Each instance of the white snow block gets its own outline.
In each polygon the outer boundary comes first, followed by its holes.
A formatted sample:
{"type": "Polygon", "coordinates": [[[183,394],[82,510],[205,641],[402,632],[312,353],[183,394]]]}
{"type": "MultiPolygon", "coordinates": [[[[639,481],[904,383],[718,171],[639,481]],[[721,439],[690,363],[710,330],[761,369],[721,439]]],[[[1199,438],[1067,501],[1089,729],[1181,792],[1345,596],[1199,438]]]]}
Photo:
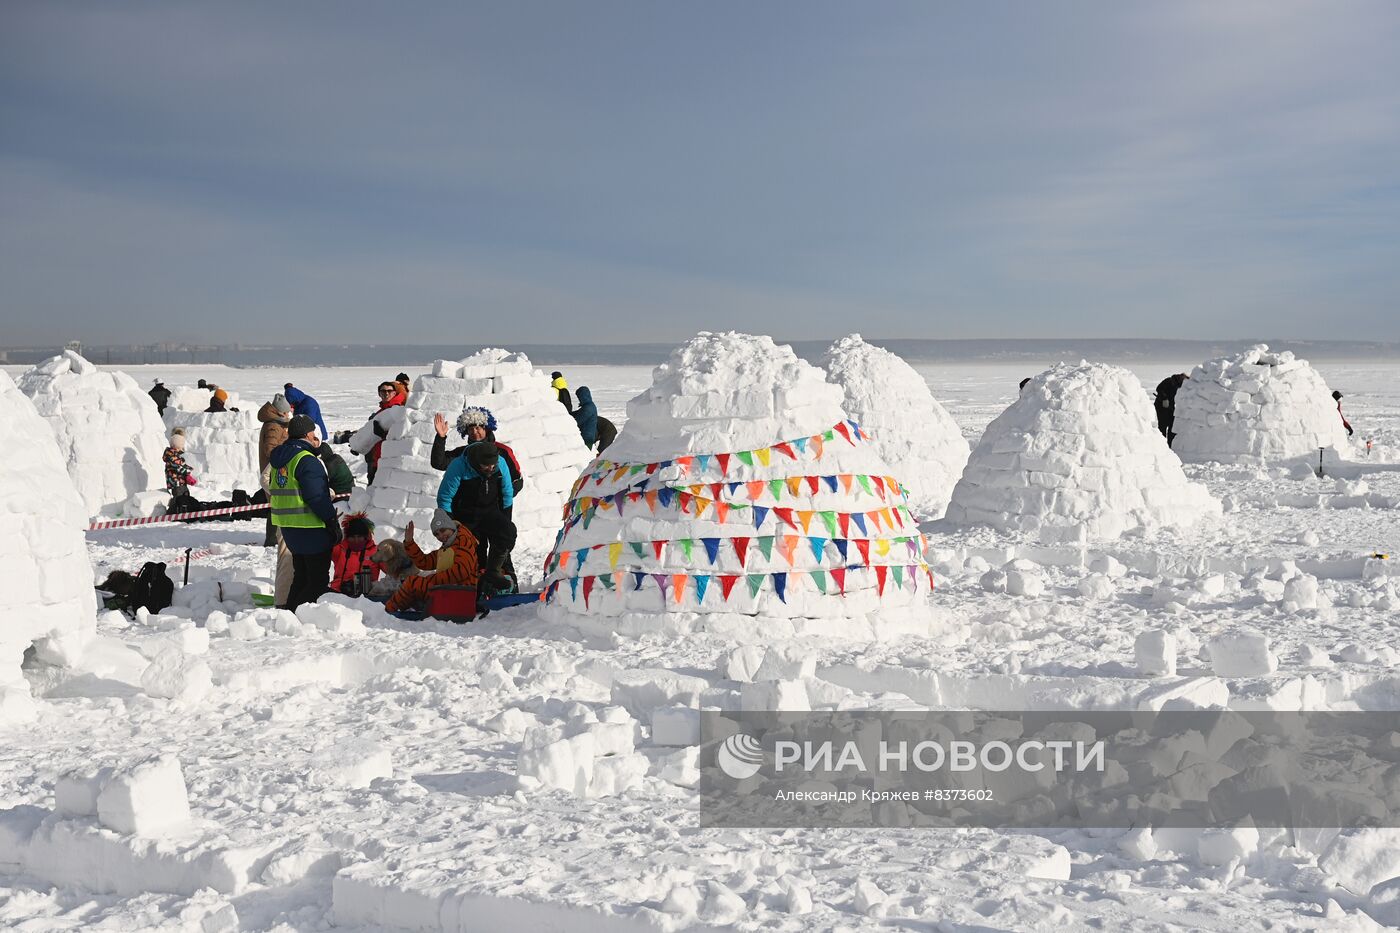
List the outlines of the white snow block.
{"type": "Polygon", "coordinates": [[[1197,844],[1198,856],[1203,864],[1211,866],[1225,866],[1237,861],[1244,861],[1254,855],[1258,848],[1260,837],[1259,831],[1253,825],[1243,825],[1238,827],[1228,828],[1207,829],[1201,835],[1197,844]]]}
{"type": "Polygon", "coordinates": [[[778,681],[774,680],[744,684],[741,688],[741,707],[743,711],[780,711],[784,712],[805,711],[810,709],[809,700],[804,682],[798,681],[778,681]]]}
{"type": "Polygon", "coordinates": [[[189,826],[190,818],[187,790],[180,764],[173,756],[163,755],[147,759],[134,765],[117,769],[106,780],[96,798],[97,816],[102,825],[121,833],[143,836],[159,836],[179,832],[189,826]]]}
{"type": "Polygon", "coordinates": [[[97,812],[97,799],[102,788],[112,775],[113,769],[107,766],[94,773],[81,772],[72,772],[62,775],[57,779],[54,792],[55,800],[55,811],[58,815],[66,817],[82,817],[95,816],[97,812]]]}
{"type": "Polygon", "coordinates": [[[149,696],[166,698],[185,703],[193,703],[205,698],[213,689],[212,672],[208,664],[200,658],[188,655],[175,646],[169,646],[157,653],[141,676],[141,689],[149,696]]]}
{"type": "Polygon", "coordinates": [[[756,679],[756,674],[765,657],[765,649],[760,645],[743,645],[732,650],[728,653],[724,666],[724,674],[728,679],[740,682],[750,682],[756,679]]]}
{"type": "Polygon", "coordinates": [[[1274,673],[1278,668],[1278,659],[1270,649],[1270,642],[1264,635],[1243,633],[1218,637],[1208,642],[1208,651],[1214,672],[1221,677],[1238,677],[1261,676],[1274,673]]]}
{"type": "Polygon", "coordinates": [[[1338,834],[1319,859],[1317,865],[1342,887],[1356,895],[1364,896],[1377,886],[1400,876],[1400,828],[1362,828],[1345,830],[1338,834]]]}
{"type": "Polygon", "coordinates": [[[304,624],[313,626],[325,633],[334,635],[352,637],[364,634],[366,630],[363,621],[363,614],[360,610],[335,602],[306,603],[298,607],[295,612],[297,619],[304,624]]]}
{"type": "Polygon", "coordinates": [[[653,745],[662,746],[690,746],[699,744],[701,736],[701,719],[699,710],[687,707],[663,707],[653,710],[651,718],[651,740],[653,745]]]}
{"type": "Polygon", "coordinates": [[[773,646],[766,650],[762,663],[752,677],[752,681],[785,681],[802,680],[815,677],[816,671],[816,658],[811,652],[796,646],[773,646]]]}
{"type": "Polygon", "coordinates": [[[1156,712],[1164,710],[1215,709],[1227,707],[1230,697],[1230,692],[1225,682],[1217,677],[1189,677],[1160,683],[1149,688],[1137,697],[1137,709],[1156,712]]]}
{"type": "Polygon", "coordinates": [[[541,788],[560,789],[580,797],[587,797],[594,770],[594,736],[587,731],[568,738],[559,737],[548,727],[538,727],[528,731],[522,741],[517,761],[517,774],[522,790],[541,788]]]}
{"type": "Polygon", "coordinates": [[[1142,674],[1175,676],[1177,663],[1177,645],[1175,637],[1169,633],[1161,630],[1144,631],[1136,637],[1134,646],[1135,662],[1138,669],[1142,674]]]}
{"type": "Polygon", "coordinates": [[[652,710],[658,707],[678,705],[697,708],[700,696],[710,685],[702,678],[661,669],[640,669],[616,672],[611,688],[611,703],[624,707],[634,717],[644,722],[652,710]]]}
{"type": "Polygon", "coordinates": [[[612,796],[635,788],[641,785],[649,770],[650,762],[643,754],[628,754],[594,758],[593,773],[589,783],[587,797],[598,798],[612,796]]]}
{"type": "Polygon", "coordinates": [[[352,739],[348,741],[342,741],[312,757],[307,777],[309,782],[319,785],[359,788],[368,787],[375,779],[391,777],[393,773],[391,752],[387,748],[367,740],[352,739]]]}

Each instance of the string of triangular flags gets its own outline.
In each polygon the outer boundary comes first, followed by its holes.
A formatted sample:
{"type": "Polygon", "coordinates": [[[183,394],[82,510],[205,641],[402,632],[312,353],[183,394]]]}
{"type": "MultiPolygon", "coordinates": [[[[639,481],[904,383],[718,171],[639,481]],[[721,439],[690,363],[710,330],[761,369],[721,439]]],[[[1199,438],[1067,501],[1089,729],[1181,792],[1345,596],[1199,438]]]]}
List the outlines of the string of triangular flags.
{"type": "Polygon", "coordinates": [[[907,507],[899,505],[867,510],[846,511],[740,504],[700,497],[666,488],[645,494],[628,494],[601,500],[566,518],[561,531],[567,531],[580,522],[586,530],[599,512],[617,511],[619,518],[624,517],[627,508],[645,506],[651,514],[674,508],[680,513],[700,518],[710,509],[717,524],[727,525],[733,517],[736,523],[751,524],[755,531],[761,530],[771,515],[773,528],[789,527],[807,534],[818,520],[831,537],[849,537],[853,526],[863,535],[868,535],[872,527],[877,533],[917,527],[917,522],[907,507]]]}
{"type": "Polygon", "coordinates": [[[839,436],[854,446],[858,440],[867,440],[871,437],[852,420],[845,420],[823,432],[779,442],[770,446],[731,453],[689,455],[648,463],[629,463],[601,459],[595,460],[576,482],[570,494],[571,499],[590,481],[599,486],[610,475],[619,480],[644,473],[649,476],[674,464],[684,473],[706,473],[712,464],[719,467],[721,476],[727,475],[731,462],[737,462],[749,466],[769,466],[775,456],[784,456],[795,462],[804,457],[820,460],[824,456],[825,444],[833,441],[839,436]]]}
{"type": "Polygon", "coordinates": [[[810,553],[819,565],[833,551],[843,565],[854,551],[863,565],[871,565],[872,557],[885,558],[905,546],[908,557],[923,566],[926,537],[921,533],[890,538],[855,538],[788,535],[769,535],[749,537],[705,537],[605,543],[577,549],[556,551],[546,559],[545,578],[555,573],[578,575],[594,555],[606,558],[609,571],[617,571],[622,559],[644,561],[649,558],[660,564],[668,554],[673,562],[694,563],[701,554],[712,568],[718,561],[723,547],[727,546],[737,559],[739,567],[747,569],[750,554],[755,552],[771,563],[775,550],[792,569],[798,554],[810,553]]]}
{"type": "Polygon", "coordinates": [[[625,508],[627,504],[645,503],[654,513],[658,505],[667,509],[677,500],[683,513],[695,508],[697,517],[712,505],[716,506],[716,519],[722,523],[731,510],[748,508],[764,498],[775,504],[782,501],[785,493],[789,499],[799,499],[819,494],[823,489],[831,493],[843,492],[857,496],[863,494],[898,507],[907,500],[907,493],[894,476],[847,474],[808,474],[761,480],[700,483],[683,486],[664,485],[654,489],[646,489],[647,481],[601,496],[581,495],[566,503],[562,518],[566,522],[593,509],[625,508]],[[747,496],[748,502],[737,501],[740,496],[747,496]]]}
{"type": "Polygon", "coordinates": [[[874,576],[878,595],[882,597],[889,584],[901,589],[907,586],[917,590],[920,568],[926,573],[930,588],[934,585],[932,571],[925,565],[895,564],[866,566],[853,565],[819,570],[734,574],[651,573],[638,570],[618,570],[614,572],[566,577],[549,583],[542,596],[546,602],[552,601],[566,586],[570,597],[575,602],[582,598],[586,609],[598,585],[610,592],[622,592],[629,582],[634,592],[655,585],[664,599],[678,606],[688,593],[693,594],[696,606],[703,605],[709,593],[718,592],[723,603],[729,601],[740,581],[744,581],[749,598],[756,598],[766,583],[781,602],[786,603],[790,581],[806,577],[822,595],[831,595],[833,586],[838,595],[845,595],[851,573],[869,573],[874,576]]]}

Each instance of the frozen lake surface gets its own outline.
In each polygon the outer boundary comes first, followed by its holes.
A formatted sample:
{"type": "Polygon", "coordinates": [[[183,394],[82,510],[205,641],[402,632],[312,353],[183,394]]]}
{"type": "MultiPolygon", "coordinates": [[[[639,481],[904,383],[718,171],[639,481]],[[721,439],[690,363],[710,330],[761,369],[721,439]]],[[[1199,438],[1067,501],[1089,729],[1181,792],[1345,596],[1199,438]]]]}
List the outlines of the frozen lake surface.
{"type": "MultiPolygon", "coordinates": [[[[748,929],[1366,929],[1400,920],[1400,830],[1372,830],[1366,873],[1323,856],[1331,840],[1262,840],[1240,858],[1219,865],[1192,835],[1162,836],[1149,852],[1127,830],[1008,832],[985,830],[700,830],[683,750],[651,743],[647,709],[622,754],[645,773],[626,792],[598,797],[517,789],[517,764],[526,727],[617,716],[631,695],[617,672],[650,671],[663,694],[667,676],[699,677],[709,690],[731,689],[722,661],[735,644],[710,635],[586,641],[539,622],[525,606],[469,626],[392,620],[366,606],[359,622],[326,614],[269,624],[210,617],[211,592],[272,573],[260,523],[219,522],[90,533],[96,575],[198,552],[176,614],[139,623],[104,616],[99,641],[76,670],[30,667],[31,687],[44,698],[38,722],[0,728],[0,928],[28,930],[676,929],[703,926],[748,929]],[[174,755],[183,770],[192,821],[182,833],[155,843],[112,834],[92,818],[53,815],[58,777],[159,753],[174,755]],[[173,638],[210,667],[214,691],[196,701],[157,698],[142,687],[148,661],[173,638]]],[[[1133,643],[1143,631],[1170,631],[1181,645],[1177,684],[1218,685],[1232,697],[1297,709],[1305,692],[1334,708],[1400,709],[1400,577],[1368,556],[1400,546],[1400,363],[1354,361],[1318,365],[1357,429],[1347,463],[1329,478],[1237,467],[1187,466],[1187,473],[1233,507],[1189,530],[1132,537],[1086,553],[1044,547],[990,530],[926,526],[938,585],[933,604],[953,621],[937,636],[868,643],[822,640],[796,646],[816,664],[811,688],[857,709],[1114,703],[1162,686],[1136,670],[1133,643]],[[1262,632],[1278,660],[1277,671],[1248,677],[1218,677],[1204,648],[1213,638],[1262,632]],[[985,586],[985,573],[1016,557],[1041,584],[1031,596],[985,586]],[[1315,580],[1318,598],[1306,606],[1284,602],[1282,578],[1300,571],[1315,580]],[[1125,570],[1105,588],[1086,584],[1088,560],[1111,555],[1125,570]]],[[[330,430],[359,428],[375,405],[374,386],[407,365],[370,368],[239,369],[205,366],[126,366],[140,384],[218,382],[256,408],[289,380],[319,399],[330,430]]],[[[973,444],[1036,368],[1020,363],[915,365],[973,444]]],[[[602,413],[624,427],[626,400],[651,384],[650,366],[566,366],[571,387],[589,385],[602,413]]],[[[1128,364],[1147,387],[1200,361],[1128,364]]]]}

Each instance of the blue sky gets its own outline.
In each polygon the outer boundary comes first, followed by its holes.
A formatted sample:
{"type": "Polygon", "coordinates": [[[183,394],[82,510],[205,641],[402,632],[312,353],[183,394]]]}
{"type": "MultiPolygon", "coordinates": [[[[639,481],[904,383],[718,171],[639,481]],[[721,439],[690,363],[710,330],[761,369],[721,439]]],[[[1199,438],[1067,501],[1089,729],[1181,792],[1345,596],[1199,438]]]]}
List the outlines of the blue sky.
{"type": "Polygon", "coordinates": [[[679,339],[699,329],[741,328],[796,339],[859,331],[876,337],[1251,337],[1400,340],[1400,5],[1392,2],[718,3],[36,3],[8,0],[0,19],[0,344],[135,342],[633,342],[679,339]]]}

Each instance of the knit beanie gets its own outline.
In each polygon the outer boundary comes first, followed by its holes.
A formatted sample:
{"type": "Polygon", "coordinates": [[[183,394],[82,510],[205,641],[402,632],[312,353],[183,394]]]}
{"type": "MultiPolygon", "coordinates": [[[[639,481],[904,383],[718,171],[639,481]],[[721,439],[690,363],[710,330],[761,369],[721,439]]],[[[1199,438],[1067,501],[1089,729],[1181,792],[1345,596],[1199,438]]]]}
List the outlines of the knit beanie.
{"type": "Polygon", "coordinates": [[[447,512],[440,508],[435,508],[430,524],[431,531],[436,535],[439,531],[448,530],[456,531],[457,523],[447,512]]]}
{"type": "Polygon", "coordinates": [[[474,467],[479,469],[486,466],[495,464],[500,456],[499,449],[496,444],[490,441],[484,441],[468,446],[466,453],[468,457],[468,462],[474,467]]]}
{"type": "Polygon", "coordinates": [[[292,407],[283,393],[278,393],[273,396],[272,403],[275,410],[281,414],[286,415],[292,411],[292,407]]]}
{"type": "Polygon", "coordinates": [[[290,438],[295,439],[300,439],[312,433],[316,430],[316,426],[312,419],[305,415],[297,415],[290,419],[288,426],[288,433],[290,438]]]}
{"type": "Polygon", "coordinates": [[[228,392],[221,388],[213,392],[213,398],[226,402],[229,397],[228,392]]]}

